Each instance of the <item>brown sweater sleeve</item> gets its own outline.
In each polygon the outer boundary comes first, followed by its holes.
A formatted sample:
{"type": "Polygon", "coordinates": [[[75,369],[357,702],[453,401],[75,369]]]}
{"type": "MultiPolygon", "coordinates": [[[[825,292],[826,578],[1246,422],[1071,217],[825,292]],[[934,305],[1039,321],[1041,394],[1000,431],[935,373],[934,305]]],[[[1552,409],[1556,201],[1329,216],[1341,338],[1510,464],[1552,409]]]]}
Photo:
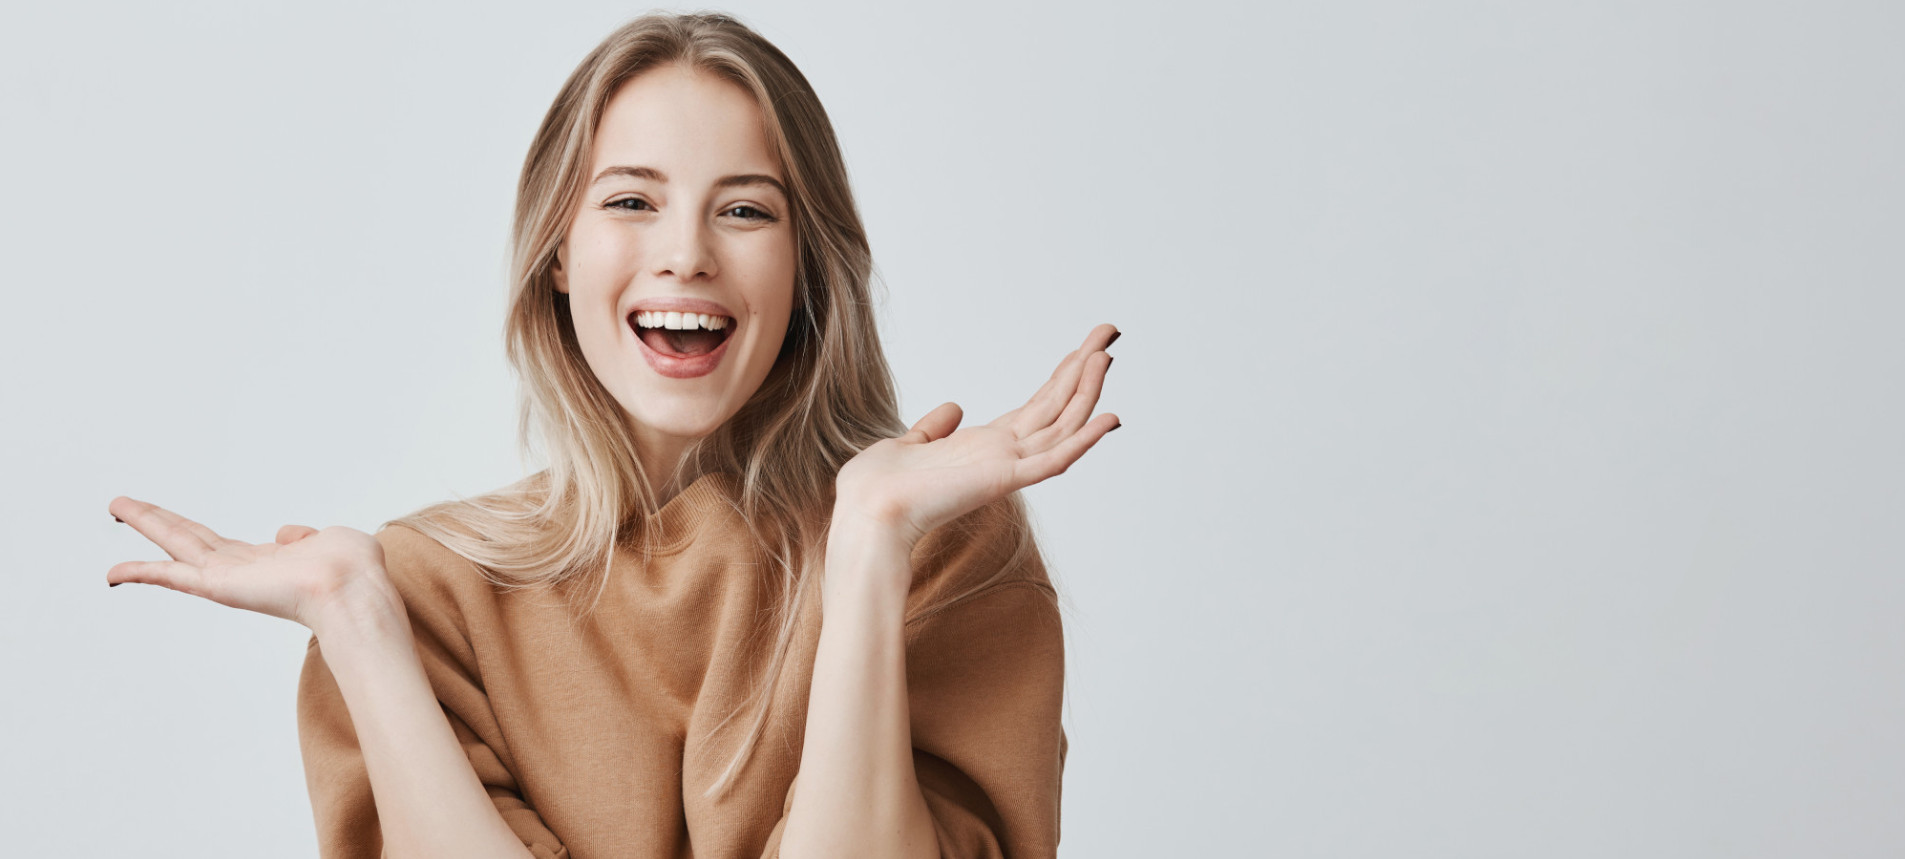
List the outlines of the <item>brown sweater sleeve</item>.
{"type": "MultiPolygon", "coordinates": [[[[1060,614],[1049,586],[1038,582],[1016,581],[999,585],[908,626],[908,685],[916,773],[931,814],[942,859],[1050,859],[1058,853],[1061,778],[1068,745],[1061,725],[1064,659],[1060,614]]],[[[777,859],[797,781],[764,848],[763,859],[777,859]]]]}
{"type": "Polygon", "coordinates": [[[909,628],[908,675],[915,766],[946,859],[1031,859],[1056,856],[1059,833],[1060,788],[1067,743],[1062,727],[1064,648],[1059,610],[1049,586],[1035,581],[1014,581],[992,587],[909,628]]]}
{"type": "MultiPolygon", "coordinates": [[[[537,859],[567,859],[567,850],[520,795],[494,716],[476,676],[474,655],[461,629],[452,593],[458,581],[449,577],[478,575],[472,570],[449,569],[442,548],[428,538],[401,526],[391,526],[376,534],[385,551],[385,565],[407,608],[422,664],[449,722],[479,778],[506,821],[537,859]]],[[[298,688],[297,715],[301,749],[322,859],[374,859],[383,855],[382,837],[368,775],[350,716],[337,684],[323,657],[315,636],[310,640],[298,688]]]]}

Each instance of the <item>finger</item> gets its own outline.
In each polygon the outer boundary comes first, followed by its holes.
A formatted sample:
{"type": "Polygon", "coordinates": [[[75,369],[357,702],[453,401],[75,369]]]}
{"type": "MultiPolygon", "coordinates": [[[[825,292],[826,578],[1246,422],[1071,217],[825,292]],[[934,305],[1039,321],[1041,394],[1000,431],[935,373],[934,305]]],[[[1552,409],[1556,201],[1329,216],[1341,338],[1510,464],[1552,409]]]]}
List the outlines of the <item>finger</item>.
{"type": "Polygon", "coordinates": [[[242,541],[234,540],[221,536],[209,527],[162,507],[153,506],[155,513],[162,519],[195,535],[214,551],[228,545],[245,545],[242,541]]]}
{"type": "Polygon", "coordinates": [[[1022,439],[1040,431],[1049,425],[1073,399],[1091,356],[1103,350],[1121,334],[1115,327],[1107,323],[1093,327],[1080,349],[1068,354],[1048,380],[1025,405],[1006,414],[992,422],[992,426],[1010,426],[1018,437],[1022,439]]]}
{"type": "Polygon", "coordinates": [[[1115,326],[1109,323],[1103,323],[1093,327],[1087,335],[1078,352],[1086,354],[1107,349],[1122,334],[1115,326]]]}
{"type": "Polygon", "coordinates": [[[1082,368],[1082,360],[1086,354],[1075,350],[1063,359],[1045,384],[1023,405],[992,422],[996,426],[1008,426],[1019,439],[1030,435],[1048,425],[1075,391],[1082,368]]]}
{"type": "Polygon", "coordinates": [[[901,440],[914,443],[924,443],[938,440],[950,434],[957,428],[963,417],[963,411],[955,402],[946,402],[930,411],[916,422],[908,433],[901,437],[901,440]]]}
{"type": "Polygon", "coordinates": [[[199,563],[226,541],[207,528],[155,505],[122,496],[112,500],[108,510],[164,550],[175,560],[190,563],[199,563]]]}
{"type": "Polygon", "coordinates": [[[159,506],[130,499],[126,499],[136,505],[140,505],[159,521],[181,529],[185,532],[196,537],[210,548],[215,550],[225,545],[238,542],[221,536],[208,527],[174,512],[159,506]]]}
{"type": "Polygon", "coordinates": [[[1058,418],[1047,427],[1021,440],[1019,453],[1024,456],[1040,453],[1076,433],[1090,418],[1101,396],[1107,371],[1112,361],[1108,353],[1096,352],[1089,357],[1079,388],[1058,418]]]}
{"type": "Polygon", "coordinates": [[[1122,334],[1115,326],[1109,323],[1104,323],[1094,327],[1089,333],[1081,350],[1087,353],[1105,350],[1122,334]]]}
{"type": "Polygon", "coordinates": [[[201,571],[193,565],[177,561],[136,561],[119,563],[108,570],[109,587],[130,582],[156,585],[192,595],[203,595],[203,576],[201,571]]]}
{"type": "Polygon", "coordinates": [[[307,526],[288,524],[277,531],[276,542],[282,545],[289,545],[317,533],[318,530],[307,526]]]}
{"type": "Polygon", "coordinates": [[[1015,479],[1022,488],[1063,473],[1105,434],[1119,427],[1120,423],[1116,415],[1107,413],[1092,420],[1077,432],[1042,453],[1020,460],[1015,467],[1015,479]]]}

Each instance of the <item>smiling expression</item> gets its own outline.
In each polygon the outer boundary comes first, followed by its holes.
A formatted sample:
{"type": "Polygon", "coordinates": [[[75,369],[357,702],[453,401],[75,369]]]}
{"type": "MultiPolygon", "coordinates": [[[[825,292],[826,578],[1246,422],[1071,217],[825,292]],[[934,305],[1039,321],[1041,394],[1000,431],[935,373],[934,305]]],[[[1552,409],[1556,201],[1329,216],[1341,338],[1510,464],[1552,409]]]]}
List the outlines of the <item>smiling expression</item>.
{"type": "Polygon", "coordinates": [[[595,376],[628,414],[646,465],[668,467],[688,441],[710,434],[740,410],[767,377],[784,341],[793,309],[796,250],[786,183],[756,101],[737,84],[677,64],[648,70],[620,87],[608,102],[598,126],[581,203],[557,255],[556,286],[567,295],[581,351],[595,376]],[[701,319],[695,313],[709,314],[708,330],[690,331],[701,319]],[[698,352],[716,347],[693,357],[670,357],[672,351],[698,352]],[[658,322],[668,327],[643,332],[658,322]]]}

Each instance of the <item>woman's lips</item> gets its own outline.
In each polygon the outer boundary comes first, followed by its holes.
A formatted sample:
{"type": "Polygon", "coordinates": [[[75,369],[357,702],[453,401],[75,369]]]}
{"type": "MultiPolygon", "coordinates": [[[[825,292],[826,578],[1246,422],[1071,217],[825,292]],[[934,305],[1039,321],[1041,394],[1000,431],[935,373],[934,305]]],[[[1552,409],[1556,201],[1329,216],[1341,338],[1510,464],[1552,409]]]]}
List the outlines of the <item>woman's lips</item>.
{"type": "Polygon", "coordinates": [[[692,356],[675,356],[657,352],[644,341],[632,313],[624,320],[642,356],[651,368],[664,377],[682,379],[704,376],[714,371],[724,356],[727,347],[738,334],[738,320],[731,325],[736,326],[711,352],[692,356]]]}

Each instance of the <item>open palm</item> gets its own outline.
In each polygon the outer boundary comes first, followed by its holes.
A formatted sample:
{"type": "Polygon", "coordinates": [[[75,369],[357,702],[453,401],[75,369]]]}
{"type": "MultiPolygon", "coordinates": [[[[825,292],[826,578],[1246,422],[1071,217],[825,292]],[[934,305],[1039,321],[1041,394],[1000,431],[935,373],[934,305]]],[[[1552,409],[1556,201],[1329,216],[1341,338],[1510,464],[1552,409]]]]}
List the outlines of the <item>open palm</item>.
{"type": "Polygon", "coordinates": [[[252,544],[222,537],[205,526],[150,503],[119,496],[109,504],[109,511],[166,551],[173,561],[126,561],[108,569],[108,584],[149,583],[230,606],[292,620],[311,628],[318,617],[364,587],[382,586],[383,551],[374,537],[349,527],[333,527],[319,530],[295,524],[282,527],[274,543],[252,544]]]}
{"type": "Polygon", "coordinates": [[[1048,381],[1023,405],[983,425],[958,428],[964,413],[956,403],[944,403],[920,419],[907,434],[873,444],[845,464],[836,479],[838,502],[847,511],[898,529],[907,540],[916,542],[934,528],[1019,489],[1064,472],[1108,432],[1120,426],[1116,414],[1093,415],[1112,357],[1103,351],[1120,333],[1105,323],[1094,328],[1081,347],[1064,358],[1048,381]]]}

